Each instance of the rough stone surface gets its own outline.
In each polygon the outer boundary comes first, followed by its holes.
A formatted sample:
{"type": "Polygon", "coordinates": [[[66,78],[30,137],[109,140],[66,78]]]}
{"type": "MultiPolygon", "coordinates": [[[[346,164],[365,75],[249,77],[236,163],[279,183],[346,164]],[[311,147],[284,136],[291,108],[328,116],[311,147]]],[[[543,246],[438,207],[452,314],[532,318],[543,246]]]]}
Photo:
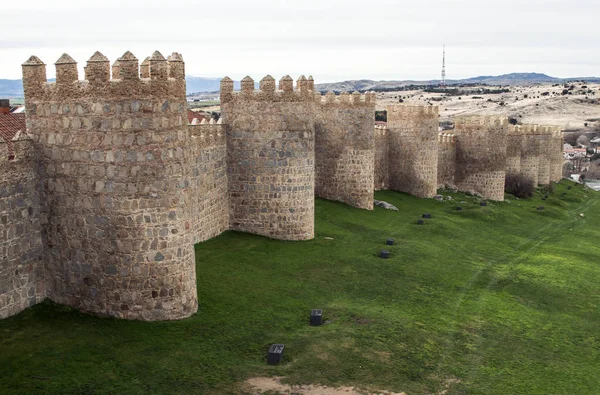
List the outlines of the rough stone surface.
{"type": "Polygon", "coordinates": [[[399,211],[397,207],[389,203],[384,201],[374,200],[374,205],[388,210],[395,211],[399,211]]]}
{"type": "Polygon", "coordinates": [[[563,140],[562,133],[558,127],[534,125],[519,125],[517,126],[509,126],[509,130],[507,140],[507,150],[506,171],[507,175],[512,174],[520,174],[530,179],[540,185],[547,185],[553,182],[561,181],[562,175],[562,166],[564,161],[562,152],[563,148],[563,140]]]}
{"type": "Polygon", "coordinates": [[[387,107],[387,126],[389,189],[408,193],[418,197],[431,198],[436,195],[437,185],[438,137],[438,128],[439,122],[438,107],[428,106],[391,106],[387,107]]]}
{"type": "Polygon", "coordinates": [[[438,187],[453,186],[455,182],[456,160],[456,143],[454,134],[448,133],[440,133],[438,136],[438,142],[439,146],[438,151],[437,181],[438,187]]]}
{"type": "Polygon", "coordinates": [[[352,100],[348,100],[342,93],[337,100],[331,100],[331,94],[322,101],[320,95],[314,96],[317,103],[315,133],[315,195],[322,198],[344,202],[352,206],[364,209],[373,210],[374,174],[374,117],[375,103],[370,101],[365,97],[352,95],[352,100]]]}
{"type": "Polygon", "coordinates": [[[25,139],[12,141],[14,150],[9,161],[8,144],[0,137],[0,318],[5,318],[18,313],[26,308],[43,300],[46,295],[44,279],[44,270],[42,258],[42,242],[40,218],[40,204],[38,190],[38,178],[35,169],[35,154],[32,141],[25,139]]]}
{"type": "Polygon", "coordinates": [[[380,125],[376,125],[374,131],[374,190],[383,190],[389,188],[389,157],[388,138],[389,132],[387,126],[380,125]]]}
{"type": "Polygon", "coordinates": [[[191,159],[187,123],[184,79],[162,79],[162,70],[147,80],[140,80],[136,58],[125,54],[120,60],[120,80],[107,80],[106,66],[86,69],[86,77],[95,82],[78,81],[75,62],[57,64],[57,83],[45,84],[45,75],[30,70],[44,66],[24,65],[24,86],[39,88],[25,90],[29,132],[33,137],[39,156],[40,187],[47,294],[52,300],[91,312],[130,319],[159,320],[184,318],[197,311],[197,301],[194,250],[188,229],[192,226],[193,220],[190,196],[194,194],[188,175],[191,159]]]}
{"type": "Polygon", "coordinates": [[[468,118],[456,118],[454,132],[457,138],[456,149],[456,163],[455,184],[460,191],[469,192],[476,192],[486,199],[504,201],[504,193],[508,123],[507,118],[487,117],[470,117],[468,118]]]}
{"type": "MultiPolygon", "coordinates": [[[[314,237],[314,218],[315,102],[313,92],[290,91],[287,78],[282,80],[283,91],[269,90],[254,92],[254,82],[243,84],[241,94],[222,93],[222,116],[226,131],[227,145],[227,162],[229,186],[230,220],[231,229],[257,234],[284,240],[306,240],[314,237]]],[[[221,91],[232,89],[232,85],[226,85],[221,91]]]]}
{"type": "Polygon", "coordinates": [[[189,179],[193,193],[190,197],[189,204],[192,211],[192,242],[197,243],[212,238],[229,229],[229,202],[227,168],[227,148],[224,127],[220,124],[188,125],[190,136],[190,155],[189,179]]]}
{"type": "Polygon", "coordinates": [[[435,197],[437,186],[454,186],[489,199],[502,200],[505,171],[522,173],[542,184],[559,179],[562,173],[562,136],[556,128],[529,126],[512,128],[507,142],[506,123],[488,118],[457,120],[455,134],[438,133],[438,107],[388,106],[388,126],[373,126],[375,94],[316,94],[312,77],[299,77],[296,86],[288,75],[277,83],[271,76],[264,77],[257,92],[253,78],[243,78],[240,93],[233,92],[233,81],[226,77],[221,81],[222,119],[188,126],[185,92],[185,63],[177,52],[166,58],[156,51],[139,65],[136,57],[128,51],[113,64],[97,51],[84,66],[85,81],[78,81],[77,62],[65,53],[55,62],[57,83],[47,83],[45,63],[33,55],[23,66],[23,82],[27,111],[28,134],[20,134],[10,144],[0,143],[0,318],[10,316],[46,298],[90,312],[128,319],[163,320],[186,318],[198,309],[193,245],[232,229],[284,240],[305,240],[314,237],[314,196],[337,200],[364,209],[373,209],[373,204],[397,211],[388,203],[373,201],[373,189],[392,189],[423,197],[435,197]]]}

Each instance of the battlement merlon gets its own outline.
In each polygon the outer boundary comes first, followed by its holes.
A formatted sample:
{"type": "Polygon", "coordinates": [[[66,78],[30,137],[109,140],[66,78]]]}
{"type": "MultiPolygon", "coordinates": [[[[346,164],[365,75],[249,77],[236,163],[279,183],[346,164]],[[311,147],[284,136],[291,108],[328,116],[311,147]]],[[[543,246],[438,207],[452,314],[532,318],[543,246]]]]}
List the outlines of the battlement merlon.
{"type": "MultiPolygon", "coordinates": [[[[458,117],[454,119],[455,130],[460,129],[464,127],[490,127],[494,126],[501,127],[506,127],[509,125],[507,117],[495,116],[470,116],[468,117],[458,117]]],[[[507,130],[508,133],[508,127],[507,130]]]]}
{"type": "Polygon", "coordinates": [[[351,94],[344,91],[336,96],[334,92],[329,91],[324,95],[318,92],[314,92],[314,101],[322,106],[333,106],[348,107],[361,106],[374,107],[376,103],[376,94],[373,92],[368,92],[363,95],[356,91],[351,94]]]}
{"type": "Polygon", "coordinates": [[[529,124],[524,124],[522,125],[509,125],[509,135],[522,135],[520,136],[529,135],[546,135],[555,136],[560,133],[561,128],[556,126],[545,125],[529,124]]]}
{"type": "Polygon", "coordinates": [[[9,142],[0,137],[0,163],[8,163],[8,164],[21,162],[25,160],[29,160],[34,155],[33,140],[29,135],[23,132],[19,131],[9,142]]]}
{"type": "Polygon", "coordinates": [[[213,118],[208,123],[204,118],[200,124],[193,124],[188,126],[189,135],[198,146],[202,148],[222,145],[226,145],[226,132],[220,118],[216,123],[213,118]]]}
{"type": "Polygon", "coordinates": [[[45,84],[47,83],[46,72],[46,65],[36,56],[31,56],[26,62],[22,64],[23,84],[25,100],[32,98],[41,93],[45,84]]]}
{"type": "Polygon", "coordinates": [[[241,92],[234,92],[234,83],[232,79],[228,77],[224,77],[221,81],[220,85],[220,97],[221,103],[227,103],[238,100],[246,100],[280,102],[309,102],[314,100],[313,93],[310,89],[311,85],[311,80],[307,79],[303,76],[299,77],[295,91],[293,79],[289,76],[284,76],[279,82],[279,89],[277,89],[275,80],[272,76],[268,75],[259,82],[259,90],[255,90],[255,80],[248,76],[244,77],[241,81],[241,92]]]}
{"type": "Polygon", "coordinates": [[[444,133],[440,132],[438,135],[438,142],[442,143],[453,144],[455,143],[455,135],[451,133],[444,133]]]}
{"type": "Polygon", "coordinates": [[[387,105],[386,108],[388,119],[397,117],[398,118],[402,118],[416,116],[420,116],[439,117],[439,107],[435,106],[419,106],[397,105],[387,105]]]}
{"type": "Polygon", "coordinates": [[[128,51],[115,61],[111,67],[108,59],[101,53],[97,51],[91,57],[84,68],[85,74],[85,81],[78,80],[77,62],[67,54],[63,54],[55,63],[56,71],[56,83],[47,83],[45,65],[37,56],[32,56],[22,65],[25,100],[37,97],[47,99],[54,97],[57,93],[64,98],[82,96],[87,94],[88,89],[97,89],[101,87],[107,92],[119,92],[121,96],[125,96],[129,93],[144,90],[153,90],[154,84],[161,84],[161,90],[177,96],[185,95],[185,68],[182,56],[175,52],[167,60],[157,51],[143,63],[142,67],[138,67],[138,60],[132,53],[128,51]],[[117,84],[128,84],[128,89],[117,88],[117,84]],[[140,88],[135,88],[132,84],[139,84],[140,88]],[[167,83],[168,88],[164,89],[167,83]]]}

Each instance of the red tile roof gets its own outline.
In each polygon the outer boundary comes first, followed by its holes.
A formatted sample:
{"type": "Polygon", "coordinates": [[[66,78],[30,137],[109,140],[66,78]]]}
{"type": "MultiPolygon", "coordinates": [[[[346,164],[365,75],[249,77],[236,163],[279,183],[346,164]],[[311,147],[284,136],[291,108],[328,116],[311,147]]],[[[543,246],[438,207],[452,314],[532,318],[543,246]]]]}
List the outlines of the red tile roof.
{"type": "Polygon", "coordinates": [[[14,114],[10,113],[0,113],[0,139],[4,139],[7,142],[9,158],[14,156],[14,145],[12,141],[13,137],[20,131],[25,132],[26,130],[26,121],[25,114],[23,113],[14,114]]]}
{"type": "Polygon", "coordinates": [[[26,132],[26,118],[24,113],[18,113],[16,114],[8,113],[6,114],[0,114],[0,137],[7,141],[11,141],[18,131],[26,132]]]}
{"type": "Polygon", "coordinates": [[[188,109],[187,113],[188,117],[188,124],[192,124],[193,119],[196,118],[198,119],[197,123],[200,124],[200,123],[205,117],[197,112],[192,111],[188,109]]]}

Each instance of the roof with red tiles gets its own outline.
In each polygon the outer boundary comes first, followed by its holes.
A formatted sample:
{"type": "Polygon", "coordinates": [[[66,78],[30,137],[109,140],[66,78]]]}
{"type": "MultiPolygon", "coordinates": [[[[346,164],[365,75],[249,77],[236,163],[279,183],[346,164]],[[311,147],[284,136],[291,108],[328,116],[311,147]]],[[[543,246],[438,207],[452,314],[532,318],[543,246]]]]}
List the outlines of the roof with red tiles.
{"type": "Polygon", "coordinates": [[[192,124],[194,118],[196,118],[198,119],[197,123],[200,124],[200,122],[204,119],[206,119],[207,118],[197,112],[192,111],[188,109],[187,113],[188,117],[188,124],[192,124]]]}
{"type": "Polygon", "coordinates": [[[18,131],[26,132],[26,118],[24,113],[11,113],[1,114],[0,112],[0,137],[7,141],[11,141],[18,131]]]}

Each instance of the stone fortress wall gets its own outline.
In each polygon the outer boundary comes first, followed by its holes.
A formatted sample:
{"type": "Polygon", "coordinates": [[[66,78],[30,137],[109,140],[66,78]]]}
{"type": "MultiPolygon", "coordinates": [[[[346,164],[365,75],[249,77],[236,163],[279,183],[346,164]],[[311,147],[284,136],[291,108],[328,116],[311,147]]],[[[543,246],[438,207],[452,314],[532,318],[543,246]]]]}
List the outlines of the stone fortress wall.
{"type": "Polygon", "coordinates": [[[440,132],[438,135],[438,149],[437,182],[439,188],[443,188],[447,186],[453,187],[455,183],[456,161],[456,138],[454,133],[444,133],[440,132]]]}
{"type": "Polygon", "coordinates": [[[84,80],[79,80],[76,62],[65,53],[56,63],[56,83],[46,82],[46,65],[34,55],[22,66],[27,115],[28,134],[14,140],[16,157],[8,159],[8,144],[0,143],[0,222],[0,318],[10,316],[46,298],[89,312],[128,319],[165,320],[185,318],[197,311],[197,301],[194,245],[231,229],[284,240],[305,240],[314,237],[314,195],[365,209],[373,209],[373,190],[392,189],[423,197],[433,197],[439,185],[458,185],[460,190],[477,191],[486,198],[500,200],[505,171],[525,171],[541,183],[561,177],[562,139],[558,130],[525,126],[507,130],[505,122],[488,119],[457,120],[456,134],[438,133],[438,107],[388,106],[388,126],[374,126],[375,94],[317,94],[312,78],[299,77],[295,85],[288,75],[280,80],[278,88],[272,76],[262,78],[258,92],[251,77],[243,79],[241,92],[233,92],[233,81],[226,77],[221,82],[222,118],[187,126],[184,61],[176,52],[166,59],[157,51],[141,63],[129,51],[112,64],[98,51],[86,63],[84,80]]]}
{"type": "Polygon", "coordinates": [[[222,118],[226,130],[231,229],[287,240],[304,240],[314,238],[314,187],[315,135],[314,116],[316,107],[313,92],[309,90],[306,79],[298,81],[298,89],[294,91],[293,80],[286,76],[280,82],[278,91],[273,77],[267,76],[260,81],[260,91],[254,92],[254,81],[249,76],[243,79],[240,94],[233,94],[233,81],[227,78],[221,82],[222,118]]]}
{"type": "Polygon", "coordinates": [[[315,195],[322,198],[343,202],[355,207],[373,210],[375,144],[373,122],[375,107],[375,95],[368,93],[363,97],[357,92],[352,94],[342,93],[336,98],[335,94],[328,92],[323,99],[319,93],[314,96],[317,104],[316,113],[315,136],[315,195]]]}
{"type": "Polygon", "coordinates": [[[33,142],[23,136],[15,136],[12,142],[9,159],[9,145],[0,137],[0,319],[13,315],[45,299],[46,295],[44,264],[42,257],[42,241],[40,215],[40,201],[37,189],[39,184],[37,175],[33,142]]]}
{"type": "Polygon", "coordinates": [[[194,220],[189,198],[192,191],[187,177],[190,152],[186,149],[188,138],[183,60],[175,53],[168,60],[156,51],[149,60],[150,78],[141,78],[137,59],[129,51],[119,58],[111,79],[109,60],[97,52],[89,59],[85,68],[85,81],[79,81],[76,62],[65,53],[56,63],[56,83],[46,83],[45,66],[37,57],[30,58],[23,66],[24,83],[28,128],[38,153],[42,208],[47,296],[53,300],[86,311],[131,319],[160,320],[186,318],[197,310],[194,249],[187,230],[194,220]]]}
{"type": "Polygon", "coordinates": [[[437,185],[438,137],[439,118],[438,107],[430,106],[387,106],[387,134],[388,164],[387,168],[389,183],[389,189],[408,193],[419,197],[430,198],[436,195],[437,185]]]}
{"type": "Polygon", "coordinates": [[[374,136],[374,190],[383,190],[389,188],[389,159],[388,150],[389,142],[388,144],[389,131],[386,125],[375,125],[374,136]]]}
{"type": "Polygon", "coordinates": [[[562,153],[563,138],[560,128],[551,126],[531,125],[509,125],[507,140],[507,149],[506,174],[519,174],[532,180],[537,185],[547,185],[553,182],[559,181],[562,177],[562,168],[564,160],[562,153]]]}
{"type": "Polygon", "coordinates": [[[211,119],[210,123],[203,120],[203,123],[195,125],[188,125],[189,137],[188,149],[190,153],[189,160],[188,176],[190,187],[193,192],[189,197],[189,206],[193,213],[190,226],[193,244],[210,239],[229,229],[229,195],[227,171],[227,148],[225,130],[220,119],[217,124],[211,119]]]}
{"type": "Polygon", "coordinates": [[[456,161],[455,184],[459,191],[476,191],[485,198],[498,201],[504,201],[504,189],[505,177],[508,122],[507,118],[489,117],[463,117],[454,119],[454,132],[457,140],[456,147],[456,161]]]}

